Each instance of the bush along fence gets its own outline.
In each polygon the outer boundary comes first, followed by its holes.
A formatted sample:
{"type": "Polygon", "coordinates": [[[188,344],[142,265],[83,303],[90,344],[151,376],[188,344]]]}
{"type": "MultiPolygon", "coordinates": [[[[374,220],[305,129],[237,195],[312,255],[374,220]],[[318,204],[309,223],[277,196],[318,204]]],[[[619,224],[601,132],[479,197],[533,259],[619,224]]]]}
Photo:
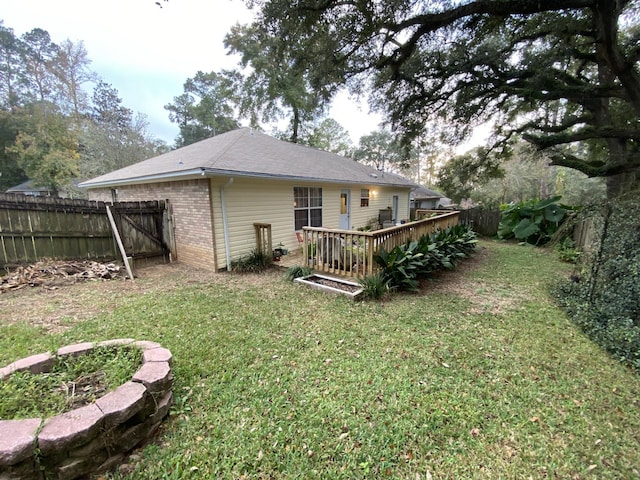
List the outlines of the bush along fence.
{"type": "Polygon", "coordinates": [[[530,200],[518,203],[511,203],[502,208],[498,235],[499,239],[514,239],[539,246],[548,243],[554,236],[571,211],[575,211],[576,207],[559,204],[560,196],[556,196],[545,200],[530,200]]]}
{"type": "Polygon", "coordinates": [[[421,237],[417,240],[412,241],[399,245],[388,251],[383,248],[373,257],[381,269],[382,277],[388,288],[398,290],[416,291],[419,286],[419,280],[426,277],[433,272],[445,269],[453,269],[459,261],[469,256],[474,250],[477,242],[476,233],[467,225],[456,225],[421,237]]]}
{"type": "Polygon", "coordinates": [[[9,269],[15,266],[48,258],[65,260],[76,259],[111,260],[122,257],[116,241],[117,231],[127,256],[137,259],[157,256],[168,257],[172,249],[171,222],[167,202],[161,201],[107,203],[75,199],[65,199],[7,194],[0,194],[0,268],[9,269]],[[107,205],[113,214],[113,224],[109,219],[107,205]]]}
{"type": "Polygon", "coordinates": [[[591,231],[591,254],[581,256],[573,276],[554,291],[560,305],[564,307],[569,315],[590,337],[623,363],[640,371],[640,234],[640,206],[637,201],[637,191],[627,197],[596,207],[585,208],[578,214],[583,219],[588,219],[591,231]]]}

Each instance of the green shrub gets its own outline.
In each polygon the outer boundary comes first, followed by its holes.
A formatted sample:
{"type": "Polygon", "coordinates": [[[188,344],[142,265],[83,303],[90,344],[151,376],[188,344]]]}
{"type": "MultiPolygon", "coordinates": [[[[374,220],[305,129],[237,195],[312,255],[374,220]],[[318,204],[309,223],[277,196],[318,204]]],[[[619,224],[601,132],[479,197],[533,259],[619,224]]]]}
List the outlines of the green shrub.
{"type": "Polygon", "coordinates": [[[634,195],[627,200],[619,200],[602,208],[583,211],[582,215],[591,219],[597,227],[596,233],[592,236],[597,242],[592,247],[593,254],[586,258],[580,257],[582,275],[573,277],[573,281],[568,281],[556,287],[554,292],[558,302],[567,312],[570,317],[596,342],[625,364],[640,370],[640,236],[638,232],[640,228],[640,208],[634,195]]]}
{"type": "Polygon", "coordinates": [[[285,278],[290,281],[292,281],[296,278],[306,277],[312,273],[312,269],[308,267],[304,266],[292,266],[287,269],[285,273],[285,278]]]}
{"type": "Polygon", "coordinates": [[[272,256],[258,251],[254,249],[250,254],[239,259],[232,261],[230,265],[233,272],[240,273],[258,273],[263,271],[272,265],[272,256]]]}
{"type": "Polygon", "coordinates": [[[395,247],[389,252],[382,248],[378,255],[374,255],[374,259],[382,269],[383,277],[389,288],[403,290],[416,291],[420,285],[418,279],[438,270],[454,268],[458,261],[468,256],[475,247],[477,242],[476,235],[467,225],[456,225],[429,235],[425,235],[418,240],[395,247]]]}
{"type": "Polygon", "coordinates": [[[465,225],[457,225],[444,230],[440,230],[429,236],[423,236],[420,241],[420,250],[428,257],[427,264],[428,267],[425,273],[446,269],[452,269],[461,260],[467,257],[475,248],[477,241],[475,232],[465,225]]]}
{"type": "Polygon", "coordinates": [[[567,211],[574,208],[559,204],[560,196],[556,196],[545,200],[530,200],[518,203],[512,203],[501,207],[501,218],[498,230],[498,237],[502,239],[516,238],[517,240],[536,245],[542,245],[548,242],[566,217],[567,211]]]}
{"type": "Polygon", "coordinates": [[[581,253],[577,248],[576,250],[575,242],[569,237],[564,237],[556,247],[556,251],[560,260],[570,263],[576,263],[580,257],[581,253]]]}
{"type": "Polygon", "coordinates": [[[359,282],[363,289],[363,295],[364,299],[378,300],[386,296],[390,290],[387,282],[382,272],[378,272],[360,279],[359,282]]]}
{"type": "Polygon", "coordinates": [[[425,261],[423,253],[417,251],[418,241],[413,241],[407,244],[397,246],[388,252],[382,247],[378,254],[374,255],[374,259],[382,269],[382,274],[385,282],[392,288],[397,288],[401,290],[417,291],[419,284],[417,277],[424,267],[425,261]]]}
{"type": "MultiPolygon", "coordinates": [[[[571,319],[595,342],[608,351],[617,359],[623,363],[640,370],[640,324],[638,326],[637,305],[633,314],[634,307],[629,305],[631,299],[623,297],[628,293],[640,294],[637,288],[626,289],[622,292],[614,292],[616,285],[606,289],[608,291],[591,296],[589,282],[583,279],[578,282],[567,282],[557,286],[554,292],[558,302],[565,310],[571,319]]],[[[634,302],[637,304],[637,296],[634,302]]]]}

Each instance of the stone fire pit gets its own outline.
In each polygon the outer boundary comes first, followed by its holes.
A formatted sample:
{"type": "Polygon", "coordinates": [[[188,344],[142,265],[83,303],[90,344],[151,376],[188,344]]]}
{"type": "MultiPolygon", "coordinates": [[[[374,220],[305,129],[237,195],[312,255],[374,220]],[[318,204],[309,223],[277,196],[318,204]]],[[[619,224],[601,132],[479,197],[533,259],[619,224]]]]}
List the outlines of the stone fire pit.
{"type": "Polygon", "coordinates": [[[172,357],[171,352],[155,342],[118,339],[97,343],[81,343],[60,348],[55,355],[44,353],[24,358],[0,369],[0,381],[15,372],[28,370],[35,374],[48,372],[60,357],[81,355],[96,347],[115,345],[130,345],[143,351],[143,365],[133,376],[131,380],[88,405],[48,419],[0,420],[0,479],[29,480],[51,478],[70,480],[111,470],[121,463],[127,453],[153,435],[161,423],[167,416],[173,399],[171,365],[172,357]]]}

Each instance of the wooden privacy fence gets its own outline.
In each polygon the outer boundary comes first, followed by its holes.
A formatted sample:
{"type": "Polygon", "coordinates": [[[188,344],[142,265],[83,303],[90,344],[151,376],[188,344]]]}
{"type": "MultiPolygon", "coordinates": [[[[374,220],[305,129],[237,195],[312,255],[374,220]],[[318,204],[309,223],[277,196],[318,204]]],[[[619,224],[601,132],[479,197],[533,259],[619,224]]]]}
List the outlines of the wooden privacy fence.
{"type": "Polygon", "coordinates": [[[492,210],[481,207],[476,207],[469,209],[460,211],[460,223],[468,226],[474,230],[477,234],[488,237],[492,237],[497,235],[500,221],[501,212],[496,209],[492,210]]]}
{"type": "Polygon", "coordinates": [[[33,262],[44,258],[108,260],[120,258],[120,253],[114,239],[114,232],[107,215],[107,204],[110,207],[127,256],[137,259],[159,256],[168,257],[172,250],[171,220],[167,202],[159,201],[105,203],[84,200],[64,199],[7,194],[0,194],[0,268],[8,269],[15,265],[33,262]]]}
{"type": "Polygon", "coordinates": [[[363,232],[359,231],[328,229],[316,227],[303,227],[304,236],[303,249],[304,261],[307,266],[319,271],[351,277],[362,277],[373,274],[376,268],[373,256],[383,247],[388,251],[411,240],[417,240],[423,236],[458,224],[459,211],[452,212],[436,212],[436,216],[374,231],[363,232]]]}

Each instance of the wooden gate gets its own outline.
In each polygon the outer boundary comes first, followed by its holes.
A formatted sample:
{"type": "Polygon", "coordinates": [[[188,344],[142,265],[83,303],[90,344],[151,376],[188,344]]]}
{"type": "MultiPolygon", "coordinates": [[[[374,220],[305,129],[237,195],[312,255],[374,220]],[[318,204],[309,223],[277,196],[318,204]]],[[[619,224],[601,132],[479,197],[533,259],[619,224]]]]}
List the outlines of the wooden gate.
{"type": "Polygon", "coordinates": [[[107,204],[111,209],[116,225],[127,255],[135,260],[158,257],[168,262],[173,248],[173,229],[168,201],[118,202],[112,204],[84,200],[64,199],[7,194],[0,194],[0,268],[8,269],[19,264],[30,263],[44,258],[75,259],[111,260],[120,258],[112,227],[107,215],[107,204]]]}

